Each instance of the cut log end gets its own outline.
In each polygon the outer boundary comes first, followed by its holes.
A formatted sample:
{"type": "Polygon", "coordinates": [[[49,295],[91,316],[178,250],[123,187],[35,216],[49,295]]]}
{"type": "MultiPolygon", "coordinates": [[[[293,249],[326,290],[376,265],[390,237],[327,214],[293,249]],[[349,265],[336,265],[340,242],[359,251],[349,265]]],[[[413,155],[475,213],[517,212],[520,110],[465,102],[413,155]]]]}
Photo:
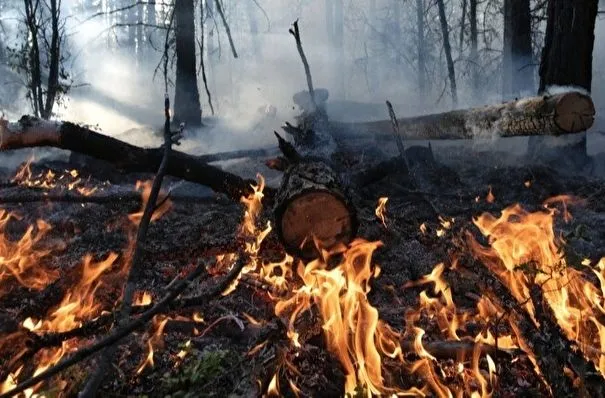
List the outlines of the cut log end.
{"type": "Polygon", "coordinates": [[[596,111],[593,102],[589,96],[576,92],[570,92],[560,97],[555,106],[554,122],[558,128],[565,132],[576,133],[584,131],[590,128],[593,124],[596,111]]]}
{"type": "Polygon", "coordinates": [[[338,174],[322,161],[305,161],[293,165],[286,171],[275,201],[275,217],[277,233],[287,252],[302,259],[310,260],[319,256],[318,247],[329,250],[343,244],[349,244],[353,239],[357,231],[357,220],[355,208],[350,202],[341,184],[338,174]]]}
{"type": "Polygon", "coordinates": [[[302,258],[310,258],[316,256],[316,245],[326,249],[330,249],[340,244],[347,244],[353,239],[354,222],[349,209],[343,200],[331,193],[326,191],[307,192],[307,191],[295,198],[291,199],[283,214],[280,226],[284,243],[291,252],[298,252],[302,258]]]}

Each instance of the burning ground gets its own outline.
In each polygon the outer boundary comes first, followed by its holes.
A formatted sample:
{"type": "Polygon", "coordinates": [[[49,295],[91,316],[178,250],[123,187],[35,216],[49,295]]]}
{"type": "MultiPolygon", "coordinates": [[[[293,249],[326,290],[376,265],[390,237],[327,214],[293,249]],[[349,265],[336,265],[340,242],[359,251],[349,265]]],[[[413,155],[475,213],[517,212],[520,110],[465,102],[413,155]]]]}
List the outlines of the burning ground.
{"type": "MultiPolygon", "coordinates": [[[[305,265],[285,254],[263,209],[263,180],[260,176],[254,194],[237,204],[220,197],[162,193],[144,248],[142,273],[137,283],[135,315],[159,301],[178,280],[200,263],[207,265],[207,273],[151,323],[124,338],[101,390],[104,396],[366,396],[370,395],[481,396],[603,395],[605,364],[605,228],[605,181],[563,174],[544,166],[513,167],[466,154],[464,166],[450,167],[440,163],[412,158],[413,185],[407,173],[394,174],[355,193],[354,198],[360,222],[359,239],[305,265]],[[236,282],[214,297],[204,296],[237,264],[244,266],[236,282]]],[[[74,170],[70,163],[33,162],[3,176],[0,218],[0,392],[8,393],[11,388],[106,334],[111,326],[128,269],[135,234],[153,175],[123,175],[112,169],[74,170]]],[[[26,391],[25,396],[75,396],[96,364],[91,358],[26,391]]],[[[266,173],[261,161],[249,161],[248,167],[266,173]]]]}

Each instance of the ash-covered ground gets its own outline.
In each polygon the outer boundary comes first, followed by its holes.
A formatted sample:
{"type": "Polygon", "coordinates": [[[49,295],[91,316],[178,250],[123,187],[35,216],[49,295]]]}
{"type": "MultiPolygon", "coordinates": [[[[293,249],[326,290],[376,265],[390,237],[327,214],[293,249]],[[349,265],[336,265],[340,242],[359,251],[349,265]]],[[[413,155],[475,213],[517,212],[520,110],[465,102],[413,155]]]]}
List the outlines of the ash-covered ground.
{"type": "MultiPolygon", "coordinates": [[[[605,255],[605,180],[586,171],[603,160],[594,156],[591,164],[576,168],[533,164],[513,155],[464,147],[438,149],[433,162],[424,150],[409,151],[410,175],[404,169],[353,193],[360,223],[359,238],[384,242],[372,259],[382,268],[379,277],[373,281],[369,301],[377,308],[381,319],[400,332],[406,328],[406,311],[418,307],[418,294],[429,287],[405,287],[406,282],[418,280],[441,262],[449,262],[454,239],[463,230],[476,231],[471,218],[487,211],[498,216],[500,211],[516,202],[531,210],[539,210],[546,199],[566,193],[586,200],[569,208],[573,218],[568,224],[559,219],[556,232],[566,239],[565,254],[572,265],[588,257],[594,264],[605,255]],[[386,228],[374,214],[379,197],[387,197],[386,228]],[[444,229],[439,217],[455,220],[441,237],[435,231],[444,229]],[[491,190],[494,200],[486,200],[491,190]]],[[[343,395],[344,374],[337,358],[328,351],[320,334],[315,330],[295,356],[285,335],[284,322],[274,316],[274,301],[265,289],[240,284],[235,292],[197,307],[168,314],[173,320],[166,324],[161,343],[155,348],[154,365],[136,374],[147,353],[145,343],[154,330],[150,327],[126,338],[102,387],[101,396],[174,397],[250,397],[265,394],[275,373],[281,396],[294,396],[291,380],[303,396],[334,397],[343,395]],[[261,342],[265,345],[251,353],[261,342]],[[183,359],[176,355],[186,351],[183,359]]],[[[111,252],[123,254],[128,248],[127,215],[139,211],[141,203],[131,196],[102,203],[36,201],[28,199],[65,191],[62,186],[49,190],[6,184],[0,189],[1,207],[22,217],[9,222],[4,233],[16,240],[39,218],[53,226],[40,244],[49,247],[53,254],[43,257],[40,267],[57,271],[58,278],[43,290],[29,289],[12,280],[3,283],[0,312],[4,325],[0,331],[6,335],[28,317],[42,318],[57,305],[78,278],[83,257],[87,254],[101,260],[111,252]],[[21,203],[11,201],[20,196],[21,203]]],[[[244,211],[243,206],[201,187],[167,178],[164,187],[171,189],[172,210],[151,225],[144,249],[144,270],[137,289],[149,292],[156,301],[165,294],[165,286],[199,259],[238,250],[237,230],[244,211]]],[[[540,396],[547,394],[527,357],[516,358],[496,357],[498,380],[493,397],[540,396]]],[[[153,175],[124,175],[110,167],[80,167],[79,172],[87,187],[103,187],[93,195],[115,195],[132,192],[136,181],[152,179],[153,175]]],[[[383,363],[386,384],[402,388],[423,387],[422,374],[413,373],[388,358],[383,363]]],[[[474,310],[473,296],[483,295],[479,288],[459,274],[449,272],[454,300],[460,310],[474,310]]],[[[53,380],[44,390],[59,385],[59,380],[67,380],[64,396],[75,396],[96,361],[88,359],[53,380]]],[[[250,177],[260,171],[272,185],[279,181],[279,173],[266,169],[262,159],[248,159],[227,165],[230,170],[250,177]]],[[[118,270],[111,270],[96,295],[104,310],[112,311],[123,281],[110,276],[118,270]]],[[[65,161],[43,161],[32,164],[33,175],[51,170],[59,174],[74,167],[65,161]]],[[[273,233],[265,240],[261,252],[263,258],[279,260],[284,254],[273,233]]],[[[457,383],[454,359],[439,361],[446,380],[457,383]]],[[[442,338],[437,324],[424,319],[425,342],[442,338]]],[[[7,355],[0,358],[0,380],[14,370],[7,355]]],[[[196,286],[188,294],[202,291],[214,282],[210,278],[196,286]]],[[[371,151],[361,163],[364,167],[380,159],[371,151]]],[[[16,170],[3,170],[2,180],[10,181],[16,170]]],[[[462,334],[473,335],[473,325],[461,325],[462,334]]],[[[91,336],[80,340],[81,345],[94,341],[91,336]]],[[[270,208],[263,218],[270,221],[270,208]]],[[[108,330],[99,328],[99,337],[108,330]]]]}

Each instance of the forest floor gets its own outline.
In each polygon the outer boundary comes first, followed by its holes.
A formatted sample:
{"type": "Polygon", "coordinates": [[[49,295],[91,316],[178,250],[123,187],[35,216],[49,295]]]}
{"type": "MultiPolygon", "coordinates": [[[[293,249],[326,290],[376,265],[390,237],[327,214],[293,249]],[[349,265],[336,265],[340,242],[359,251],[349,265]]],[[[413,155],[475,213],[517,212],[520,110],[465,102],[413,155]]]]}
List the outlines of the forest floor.
{"type": "MultiPolygon", "coordinates": [[[[556,216],[555,235],[565,237],[563,252],[568,264],[580,268],[583,258],[595,266],[605,253],[605,180],[572,172],[563,173],[545,165],[516,165],[503,154],[455,150],[450,153],[436,154],[441,163],[413,163],[413,185],[407,173],[394,174],[355,193],[360,223],[359,238],[384,243],[373,253],[372,262],[380,265],[380,274],[372,280],[368,301],[377,311],[381,320],[397,331],[410,331],[409,311],[421,308],[421,291],[434,298],[432,285],[406,286],[432,272],[438,263],[453,264],[458,242],[467,231],[487,246],[472,219],[487,211],[498,218],[502,210],[516,203],[533,212],[542,210],[544,201],[558,195],[571,195],[585,200],[568,204],[573,218],[566,223],[560,213],[556,216]],[[387,196],[385,227],[375,214],[378,198],[387,196]]],[[[275,302],[281,300],[262,288],[240,283],[233,292],[199,306],[166,314],[162,328],[159,321],[123,340],[111,371],[102,387],[102,396],[246,397],[259,396],[275,386],[283,396],[293,396],[297,389],[301,396],[330,397],[344,396],[345,370],[321,337],[321,330],[309,333],[302,348],[294,351],[286,335],[287,319],[275,315],[275,302]],[[153,364],[137,372],[147,356],[150,344],[154,347],[153,364]]],[[[1,344],[3,337],[15,331],[26,318],[45,319],[55,310],[81,277],[83,260],[87,254],[99,262],[115,252],[120,256],[104,274],[93,295],[97,313],[113,310],[123,282],[120,275],[133,229],[126,216],[140,210],[141,202],[132,194],[137,180],[150,180],[152,175],[123,175],[113,170],[79,168],[77,187],[99,188],[92,196],[125,194],[124,198],[103,203],[36,201],[44,195],[65,194],[65,184],[58,179],[74,166],[65,162],[42,161],[31,164],[31,178],[53,171],[56,187],[48,189],[6,183],[0,190],[1,208],[18,216],[2,224],[4,237],[17,242],[39,218],[52,226],[35,245],[48,250],[35,265],[52,276],[39,289],[29,288],[0,270],[0,333],[0,382],[16,370],[10,359],[16,348],[1,344]]],[[[194,189],[186,194],[172,192],[170,210],[151,225],[144,249],[144,271],[136,287],[158,301],[165,292],[165,286],[202,258],[240,251],[239,226],[245,210],[242,204],[231,202],[221,196],[196,194],[194,189]]],[[[547,394],[528,356],[495,355],[497,378],[489,386],[496,397],[539,396],[547,394]]],[[[428,385],[426,372],[411,369],[417,354],[405,351],[406,365],[385,357],[382,362],[384,385],[402,390],[428,385]]],[[[458,312],[475,316],[482,291],[461,273],[448,269],[443,275],[449,285],[458,312]]],[[[451,391],[482,391],[477,382],[471,383],[458,373],[459,361],[455,358],[435,360],[431,365],[451,391]]],[[[49,392],[61,385],[65,396],[75,396],[95,362],[88,359],[38,389],[49,392]]],[[[424,342],[444,340],[444,331],[438,316],[419,315],[414,326],[425,329],[424,342]]],[[[262,242],[261,259],[278,261],[285,255],[273,232],[262,242]]],[[[470,321],[457,327],[459,335],[474,337],[482,327],[479,322],[470,321]]],[[[267,173],[261,162],[250,160],[237,167],[267,173]]],[[[42,359],[43,351],[26,364],[23,374],[31,372],[42,359]]],[[[196,286],[188,294],[202,291],[214,281],[210,278],[196,286]]],[[[94,340],[91,336],[70,341],[74,347],[94,340]]],[[[5,170],[2,180],[11,181],[16,170],[5,170]]],[[[479,366],[488,369],[484,358],[479,366]]],[[[472,367],[468,356],[464,366],[472,367]]],[[[425,393],[436,395],[428,386],[425,393]]],[[[108,328],[99,328],[99,336],[108,328]]]]}

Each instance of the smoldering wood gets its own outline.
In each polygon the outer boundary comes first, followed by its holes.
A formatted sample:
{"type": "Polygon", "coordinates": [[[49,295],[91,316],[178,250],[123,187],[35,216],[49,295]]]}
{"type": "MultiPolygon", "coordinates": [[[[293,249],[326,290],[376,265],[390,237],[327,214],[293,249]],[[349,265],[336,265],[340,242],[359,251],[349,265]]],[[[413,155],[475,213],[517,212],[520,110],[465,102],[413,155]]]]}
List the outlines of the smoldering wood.
{"type": "MultiPolygon", "coordinates": [[[[70,122],[50,122],[24,115],[17,123],[9,123],[5,121],[0,123],[0,150],[9,150],[33,147],[53,147],[73,151],[106,161],[121,169],[131,172],[155,172],[161,161],[163,148],[141,148],[102,134],[70,122]]],[[[192,155],[177,151],[172,151],[168,160],[167,174],[185,180],[208,186],[216,192],[223,193],[237,201],[243,196],[253,193],[251,186],[256,182],[252,180],[246,180],[236,175],[224,171],[219,168],[212,166],[192,155]]],[[[271,188],[266,188],[265,195],[270,201],[273,192],[271,188]]]]}
{"type": "Polygon", "coordinates": [[[341,178],[330,166],[321,160],[305,159],[293,164],[285,172],[281,185],[275,198],[274,216],[277,233],[286,250],[308,260],[317,256],[316,241],[322,248],[329,249],[339,244],[347,244],[355,237],[358,225],[356,210],[345,191],[341,178]]]}
{"type": "MultiPolygon", "coordinates": [[[[413,117],[398,118],[397,121],[402,135],[408,140],[478,139],[490,139],[498,137],[506,137],[544,135],[552,135],[556,136],[586,131],[593,125],[596,111],[592,99],[587,95],[577,92],[568,92],[554,95],[530,97],[500,104],[413,117]]],[[[364,138],[371,136],[381,140],[392,140],[392,124],[390,120],[381,120],[361,123],[330,122],[335,137],[339,139],[364,138]]]]}

